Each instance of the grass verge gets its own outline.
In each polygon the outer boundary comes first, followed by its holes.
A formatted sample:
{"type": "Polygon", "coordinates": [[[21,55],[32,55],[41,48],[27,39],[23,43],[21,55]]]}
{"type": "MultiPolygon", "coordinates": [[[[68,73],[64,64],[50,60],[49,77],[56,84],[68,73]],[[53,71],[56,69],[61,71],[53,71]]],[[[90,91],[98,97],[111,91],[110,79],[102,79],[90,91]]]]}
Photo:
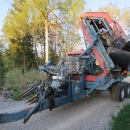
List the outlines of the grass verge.
{"type": "Polygon", "coordinates": [[[9,90],[12,95],[12,99],[15,101],[19,101],[25,99],[26,100],[33,97],[35,94],[36,93],[30,94],[30,95],[26,97],[21,99],[22,98],[18,98],[18,96],[22,93],[28,89],[23,87],[22,88],[16,87],[8,87],[8,92],[9,90]]]}
{"type": "Polygon", "coordinates": [[[130,76],[130,72],[128,72],[127,76],[130,76]]]}
{"type": "Polygon", "coordinates": [[[12,87],[8,87],[7,90],[10,91],[11,95],[12,95],[12,99],[16,101],[20,101],[21,99],[17,97],[27,89],[23,87],[21,88],[17,86],[10,86],[12,87]]]}
{"type": "Polygon", "coordinates": [[[117,115],[118,116],[112,116],[112,123],[113,121],[112,126],[112,130],[130,130],[130,104],[127,104],[127,105],[123,107],[117,115]]]}
{"type": "MultiPolygon", "coordinates": [[[[32,81],[36,79],[37,78],[44,79],[44,75],[45,76],[43,72],[42,74],[40,70],[37,70],[33,69],[29,70],[24,74],[21,73],[21,69],[16,68],[13,72],[11,71],[9,71],[6,75],[6,82],[5,87],[12,95],[13,100],[17,101],[20,100],[22,100],[17,97],[26,90],[28,89],[28,85],[32,83],[32,81]]],[[[27,99],[33,96],[33,94],[31,95],[24,99],[27,99]]]]}

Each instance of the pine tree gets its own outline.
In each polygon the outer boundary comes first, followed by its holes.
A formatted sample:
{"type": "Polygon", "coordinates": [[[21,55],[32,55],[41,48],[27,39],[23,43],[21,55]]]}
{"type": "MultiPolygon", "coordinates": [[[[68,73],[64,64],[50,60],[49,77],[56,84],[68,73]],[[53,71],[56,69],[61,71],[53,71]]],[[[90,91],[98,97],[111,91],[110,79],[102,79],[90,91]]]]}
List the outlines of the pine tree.
{"type": "Polygon", "coordinates": [[[17,40],[13,39],[10,39],[10,42],[8,50],[6,50],[6,57],[8,60],[7,59],[8,64],[8,68],[13,68],[11,67],[15,68],[17,67],[18,68],[23,68],[23,72],[25,72],[25,68],[28,69],[34,67],[36,67],[35,57],[34,56],[33,49],[32,49],[33,47],[31,43],[32,36],[28,34],[29,35],[27,35],[20,39],[20,38],[15,39],[17,40]]]}
{"type": "Polygon", "coordinates": [[[2,53],[0,50],[0,86],[2,89],[5,82],[5,74],[6,74],[5,70],[5,66],[2,53]]]}

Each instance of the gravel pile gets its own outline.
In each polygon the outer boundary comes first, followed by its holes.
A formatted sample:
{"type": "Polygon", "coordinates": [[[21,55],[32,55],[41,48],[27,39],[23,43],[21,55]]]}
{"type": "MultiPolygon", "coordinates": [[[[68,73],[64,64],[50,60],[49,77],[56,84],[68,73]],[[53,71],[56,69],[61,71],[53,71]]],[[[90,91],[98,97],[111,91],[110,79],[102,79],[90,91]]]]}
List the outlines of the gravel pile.
{"type": "MultiPolygon", "coordinates": [[[[118,102],[111,100],[111,96],[109,92],[108,93],[107,91],[100,94],[92,94],[90,98],[86,98],[70,103],[67,104],[54,109],[52,111],[46,110],[43,111],[36,114],[31,117],[29,121],[25,124],[22,124],[23,120],[18,120],[20,121],[4,124],[0,124],[0,129],[3,130],[108,130],[111,126],[111,122],[110,124],[112,114],[116,115],[122,107],[128,103],[130,103],[130,99],[126,99],[122,102],[118,102]]],[[[24,101],[20,102],[3,101],[0,96],[0,110],[6,109],[6,108],[24,105],[24,101]]],[[[129,81],[130,77],[129,79],[126,79],[129,81]]]]}

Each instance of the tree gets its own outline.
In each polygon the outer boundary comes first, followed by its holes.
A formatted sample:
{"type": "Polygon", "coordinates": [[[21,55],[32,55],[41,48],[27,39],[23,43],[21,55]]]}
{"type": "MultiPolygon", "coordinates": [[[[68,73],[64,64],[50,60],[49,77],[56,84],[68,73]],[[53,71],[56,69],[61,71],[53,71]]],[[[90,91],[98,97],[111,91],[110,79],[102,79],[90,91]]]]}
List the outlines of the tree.
{"type": "Polygon", "coordinates": [[[10,42],[8,51],[7,49],[6,52],[6,56],[7,56],[6,60],[8,63],[8,65],[9,69],[12,65],[13,67],[13,71],[15,66],[18,67],[23,67],[25,70],[25,66],[27,68],[31,66],[35,66],[34,63],[35,60],[33,52],[33,43],[32,36],[30,33],[29,17],[28,10],[28,2],[27,4],[26,0],[14,0],[14,2],[11,9],[9,9],[8,14],[6,17],[5,22],[3,28],[4,35],[9,38],[10,42]]]}
{"type": "Polygon", "coordinates": [[[121,11],[119,7],[118,8],[116,3],[114,3],[110,2],[109,4],[103,7],[104,6],[99,7],[98,10],[102,12],[104,12],[104,11],[109,13],[110,14],[112,18],[117,20],[120,19],[121,11]]]}
{"type": "Polygon", "coordinates": [[[3,86],[5,82],[5,76],[6,72],[5,65],[2,52],[1,49],[1,45],[0,48],[0,87],[4,87],[3,86]]]}
{"type": "Polygon", "coordinates": [[[120,12],[122,12],[121,19],[122,20],[125,27],[130,27],[130,7],[127,7],[120,12]]]}
{"type": "Polygon", "coordinates": [[[76,25],[75,24],[75,23],[77,16],[81,11],[84,7],[84,3],[83,0],[79,0],[71,1],[67,0],[63,1],[59,0],[38,0],[40,1],[35,0],[31,0],[30,4],[31,10],[32,8],[31,12],[35,12],[35,17],[31,17],[34,18],[32,21],[39,18],[39,23],[43,24],[44,26],[45,37],[45,41],[46,47],[45,45],[46,55],[46,61],[48,61],[49,41],[49,29],[50,27],[54,28],[57,27],[59,31],[60,28],[64,29],[63,28],[63,26],[65,26],[67,20],[68,22],[68,23],[76,25]],[[42,16],[41,18],[38,16],[42,16]],[[42,21],[41,19],[42,17],[42,21]],[[72,22],[73,20],[73,24],[72,22]]]}
{"type": "Polygon", "coordinates": [[[7,16],[6,16],[3,28],[4,35],[9,37],[11,39],[15,39],[24,37],[26,34],[27,33],[29,32],[29,27],[28,20],[29,22],[28,7],[27,9],[28,4],[24,1],[26,0],[14,0],[14,4],[13,2],[11,9],[9,9],[7,16]]]}
{"type": "MultiPolygon", "coordinates": [[[[14,0],[14,3],[12,4],[12,8],[10,9],[6,18],[3,30],[5,31],[3,32],[11,38],[9,39],[13,39],[17,41],[17,39],[21,39],[29,33],[32,37],[33,41],[32,43],[34,46],[35,58],[35,60],[37,56],[37,52],[36,47],[40,40],[41,39],[45,41],[43,41],[44,49],[44,56],[46,56],[46,61],[48,61],[49,55],[49,49],[53,49],[56,54],[54,55],[58,55],[60,50],[59,43],[61,47],[62,45],[63,44],[67,44],[64,46],[71,48],[70,46],[73,46],[72,42],[74,38],[79,37],[78,31],[76,31],[77,23],[77,17],[79,13],[83,10],[84,6],[84,1],[82,0],[77,0],[73,1],[67,0],[62,1],[60,0],[14,0]],[[62,40],[64,36],[66,40],[64,43],[61,42],[61,38],[62,40]],[[50,39],[52,39],[52,42],[50,42],[50,39]]],[[[66,54],[69,49],[63,48],[67,50],[66,54]]]]}
{"type": "Polygon", "coordinates": [[[7,63],[8,61],[8,67],[11,68],[13,67],[13,71],[15,67],[21,68],[20,67],[24,68],[23,69],[23,72],[25,72],[25,69],[28,69],[36,66],[35,61],[34,54],[32,50],[32,46],[31,41],[32,38],[31,35],[27,34],[29,35],[27,35],[21,39],[17,38],[17,40],[13,39],[10,39],[9,49],[6,52],[6,57],[8,58],[7,63]]]}
{"type": "Polygon", "coordinates": [[[130,27],[130,8],[128,7],[123,8],[125,9],[120,9],[117,5],[116,3],[111,3],[111,1],[108,5],[103,7],[104,6],[99,7],[99,9],[97,10],[104,12],[104,11],[109,13],[112,18],[115,19],[120,22],[120,24],[124,27],[130,27]]]}

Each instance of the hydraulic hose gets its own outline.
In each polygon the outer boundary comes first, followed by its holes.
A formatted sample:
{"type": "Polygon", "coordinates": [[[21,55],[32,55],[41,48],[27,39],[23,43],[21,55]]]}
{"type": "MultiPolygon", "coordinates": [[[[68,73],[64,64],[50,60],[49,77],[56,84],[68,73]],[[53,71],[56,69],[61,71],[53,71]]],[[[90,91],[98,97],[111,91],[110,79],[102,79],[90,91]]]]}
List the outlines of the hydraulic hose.
{"type": "Polygon", "coordinates": [[[50,86],[45,92],[44,94],[40,99],[34,108],[33,107],[29,113],[28,113],[24,119],[23,123],[25,124],[34,113],[38,111],[40,106],[45,99],[46,98],[53,93],[53,90],[50,86]]]}

